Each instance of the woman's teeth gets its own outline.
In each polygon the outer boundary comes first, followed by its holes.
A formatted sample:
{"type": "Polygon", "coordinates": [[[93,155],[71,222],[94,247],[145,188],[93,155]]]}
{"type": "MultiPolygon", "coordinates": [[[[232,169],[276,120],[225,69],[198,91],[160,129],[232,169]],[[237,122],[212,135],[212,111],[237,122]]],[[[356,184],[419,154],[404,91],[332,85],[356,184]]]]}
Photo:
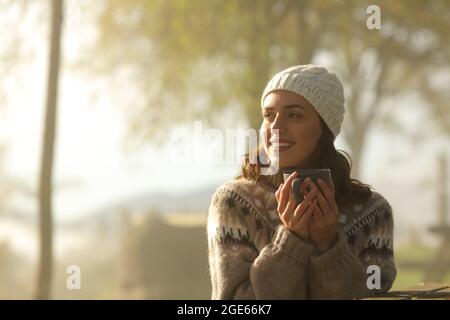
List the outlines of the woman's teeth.
{"type": "Polygon", "coordinates": [[[288,143],[282,142],[280,143],[271,143],[271,146],[276,149],[282,150],[286,150],[287,149],[293,145],[295,144],[293,143],[288,143]]]}

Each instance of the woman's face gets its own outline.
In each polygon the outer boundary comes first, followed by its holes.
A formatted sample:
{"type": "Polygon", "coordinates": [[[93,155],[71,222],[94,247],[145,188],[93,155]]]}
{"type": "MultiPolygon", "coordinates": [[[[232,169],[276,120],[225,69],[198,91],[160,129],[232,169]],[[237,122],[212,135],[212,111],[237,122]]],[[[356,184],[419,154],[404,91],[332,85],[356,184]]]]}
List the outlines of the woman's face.
{"type": "Polygon", "coordinates": [[[263,147],[272,162],[276,154],[277,148],[279,153],[279,168],[292,167],[296,167],[303,168],[311,166],[310,159],[313,156],[322,133],[320,118],[314,108],[306,99],[299,95],[285,90],[279,90],[273,92],[266,96],[263,102],[262,112],[264,118],[262,128],[266,133],[267,140],[263,147]],[[278,128],[278,135],[273,131],[278,128]],[[280,145],[277,145],[278,141],[278,137],[280,145]]]}

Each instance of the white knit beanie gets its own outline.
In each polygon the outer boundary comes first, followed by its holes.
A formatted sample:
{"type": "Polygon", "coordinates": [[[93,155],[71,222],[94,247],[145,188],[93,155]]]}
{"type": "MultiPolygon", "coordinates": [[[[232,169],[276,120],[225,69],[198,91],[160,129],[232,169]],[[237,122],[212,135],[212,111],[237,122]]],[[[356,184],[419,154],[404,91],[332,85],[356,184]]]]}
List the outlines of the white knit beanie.
{"type": "Polygon", "coordinates": [[[315,109],[327,125],[333,134],[335,140],[341,129],[345,111],[344,103],[345,103],[344,93],[342,84],[335,74],[329,72],[323,67],[312,64],[294,66],[290,67],[274,75],[267,85],[263,93],[261,100],[261,107],[265,97],[270,93],[277,90],[286,90],[300,95],[306,99],[315,109]]]}

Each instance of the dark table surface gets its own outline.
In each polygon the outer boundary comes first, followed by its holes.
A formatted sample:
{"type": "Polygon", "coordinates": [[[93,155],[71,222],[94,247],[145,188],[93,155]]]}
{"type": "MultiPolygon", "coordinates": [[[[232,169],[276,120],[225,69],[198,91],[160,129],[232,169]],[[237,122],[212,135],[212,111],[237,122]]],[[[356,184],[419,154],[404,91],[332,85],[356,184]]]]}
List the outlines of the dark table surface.
{"type": "Polygon", "coordinates": [[[383,295],[375,297],[371,297],[363,299],[364,300],[394,299],[395,300],[401,299],[410,300],[426,300],[430,299],[445,300],[450,300],[450,285],[447,283],[419,283],[415,286],[396,291],[391,291],[383,295]]]}

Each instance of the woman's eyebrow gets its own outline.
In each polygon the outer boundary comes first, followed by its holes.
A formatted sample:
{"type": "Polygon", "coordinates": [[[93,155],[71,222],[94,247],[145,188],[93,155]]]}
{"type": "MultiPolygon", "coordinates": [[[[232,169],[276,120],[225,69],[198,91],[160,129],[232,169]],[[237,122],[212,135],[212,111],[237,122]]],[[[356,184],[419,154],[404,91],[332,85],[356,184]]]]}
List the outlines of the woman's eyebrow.
{"type": "MultiPolygon", "coordinates": [[[[287,109],[300,108],[305,110],[306,112],[307,110],[308,109],[304,106],[297,104],[292,104],[290,105],[285,105],[281,108],[287,109]]],[[[274,108],[270,106],[266,107],[264,107],[264,110],[274,110],[274,108]]]]}

